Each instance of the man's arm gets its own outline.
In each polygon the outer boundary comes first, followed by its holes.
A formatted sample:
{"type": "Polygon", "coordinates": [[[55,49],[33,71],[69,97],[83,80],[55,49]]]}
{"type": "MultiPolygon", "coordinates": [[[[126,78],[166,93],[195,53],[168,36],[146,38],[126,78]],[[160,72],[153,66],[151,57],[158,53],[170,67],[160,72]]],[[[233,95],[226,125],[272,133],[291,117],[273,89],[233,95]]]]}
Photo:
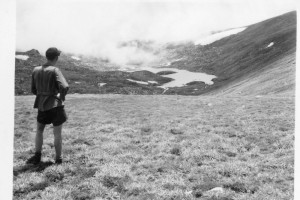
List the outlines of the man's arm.
{"type": "Polygon", "coordinates": [[[31,92],[36,95],[37,95],[37,91],[34,79],[34,73],[32,73],[31,87],[31,92]]]}
{"type": "Polygon", "coordinates": [[[56,76],[56,80],[58,85],[60,96],[59,98],[63,101],[65,101],[65,97],[68,91],[69,87],[69,86],[62,73],[61,72],[57,67],[55,70],[56,76]]]}

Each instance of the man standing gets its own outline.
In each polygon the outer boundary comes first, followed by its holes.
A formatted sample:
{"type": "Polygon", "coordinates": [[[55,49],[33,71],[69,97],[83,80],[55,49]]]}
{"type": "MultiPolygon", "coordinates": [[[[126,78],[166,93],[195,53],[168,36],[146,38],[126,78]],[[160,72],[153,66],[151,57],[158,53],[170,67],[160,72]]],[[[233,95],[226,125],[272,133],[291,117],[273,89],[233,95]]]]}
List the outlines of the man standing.
{"type": "Polygon", "coordinates": [[[38,108],[37,123],[37,129],[35,141],[35,155],[28,159],[27,162],[29,164],[38,164],[41,160],[41,156],[43,141],[43,135],[44,129],[46,124],[53,124],[54,140],[54,144],[56,153],[55,164],[62,164],[61,150],[62,152],[62,139],[61,135],[62,129],[62,124],[67,121],[67,117],[64,108],[65,97],[69,88],[68,84],[61,72],[55,65],[61,52],[56,48],[52,47],[47,50],[46,53],[47,62],[43,65],[34,68],[32,75],[31,92],[37,96],[34,103],[34,108],[38,108]]]}

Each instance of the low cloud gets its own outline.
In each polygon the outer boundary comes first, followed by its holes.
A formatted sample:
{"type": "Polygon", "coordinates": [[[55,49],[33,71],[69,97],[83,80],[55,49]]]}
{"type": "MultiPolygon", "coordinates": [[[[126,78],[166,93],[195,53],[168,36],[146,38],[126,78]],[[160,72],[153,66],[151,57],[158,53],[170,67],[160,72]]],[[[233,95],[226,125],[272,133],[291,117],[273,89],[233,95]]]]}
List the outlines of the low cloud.
{"type": "Polygon", "coordinates": [[[195,41],[208,35],[212,31],[248,25],[288,11],[295,7],[295,1],[289,0],[282,1],[280,0],[268,0],[263,3],[257,0],[239,2],[233,0],[221,1],[215,0],[196,2],[186,2],[180,1],[176,2],[160,1],[153,2],[149,1],[134,2],[126,1],[114,1],[110,2],[106,1],[73,1],[69,0],[53,1],[17,0],[17,49],[22,50],[37,49],[41,52],[45,52],[48,47],[55,46],[66,52],[89,55],[106,58],[120,65],[131,63],[147,63],[159,58],[152,51],[148,51],[132,46],[120,46],[120,43],[137,40],[146,41],[155,41],[156,45],[168,42],[189,41],[195,41]],[[268,7],[268,5],[273,5],[273,7],[268,7]]]}

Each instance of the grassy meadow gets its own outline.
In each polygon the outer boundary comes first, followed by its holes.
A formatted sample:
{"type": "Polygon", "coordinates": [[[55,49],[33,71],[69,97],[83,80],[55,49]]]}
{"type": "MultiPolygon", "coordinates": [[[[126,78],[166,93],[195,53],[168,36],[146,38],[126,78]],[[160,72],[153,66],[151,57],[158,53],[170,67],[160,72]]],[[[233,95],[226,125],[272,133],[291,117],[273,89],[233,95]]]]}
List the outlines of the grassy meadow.
{"type": "Polygon", "coordinates": [[[54,151],[52,127],[48,125],[45,130],[42,163],[36,166],[24,164],[34,152],[34,142],[37,110],[33,109],[34,96],[15,96],[14,173],[13,199],[32,199],[134,199],[138,200],[155,199],[184,200],[195,199],[218,200],[274,200],[293,199],[294,163],[294,97],[264,96],[218,96],[171,96],[107,95],[71,95],[67,96],[66,109],[69,119],[64,125],[63,134],[63,155],[64,161],[62,165],[54,165],[54,151]]]}

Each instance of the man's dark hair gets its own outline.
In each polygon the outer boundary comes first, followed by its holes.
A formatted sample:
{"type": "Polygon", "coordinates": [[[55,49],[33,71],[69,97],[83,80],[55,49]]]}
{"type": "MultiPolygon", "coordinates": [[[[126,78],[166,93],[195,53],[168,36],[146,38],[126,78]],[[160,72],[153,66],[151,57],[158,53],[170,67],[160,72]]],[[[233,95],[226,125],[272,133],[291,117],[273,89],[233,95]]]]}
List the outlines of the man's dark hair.
{"type": "Polygon", "coordinates": [[[52,60],[56,59],[59,55],[60,56],[61,51],[54,47],[49,48],[46,52],[46,57],[47,59],[52,61],[52,60]]]}

